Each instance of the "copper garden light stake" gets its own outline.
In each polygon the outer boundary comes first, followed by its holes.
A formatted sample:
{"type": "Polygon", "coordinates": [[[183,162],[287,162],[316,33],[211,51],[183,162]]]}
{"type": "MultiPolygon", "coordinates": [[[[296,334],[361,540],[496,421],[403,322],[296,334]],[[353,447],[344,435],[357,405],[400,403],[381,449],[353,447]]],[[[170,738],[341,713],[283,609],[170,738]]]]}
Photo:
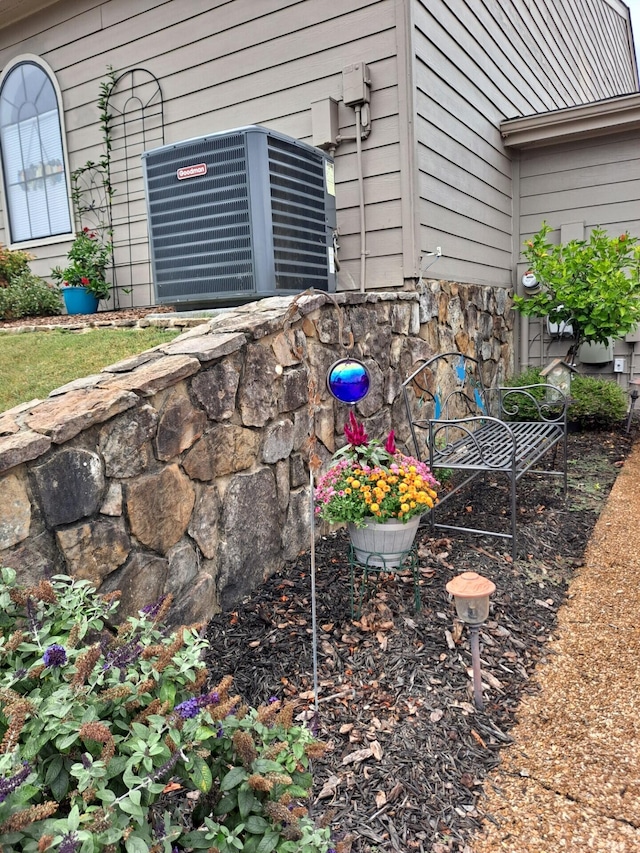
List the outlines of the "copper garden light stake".
{"type": "Polygon", "coordinates": [[[493,582],[474,572],[464,572],[453,579],[446,585],[446,589],[454,598],[455,604],[458,617],[469,626],[473,673],[474,702],[479,711],[484,709],[482,690],[479,639],[479,633],[480,625],[485,622],[489,614],[489,597],[497,589],[493,582]]]}

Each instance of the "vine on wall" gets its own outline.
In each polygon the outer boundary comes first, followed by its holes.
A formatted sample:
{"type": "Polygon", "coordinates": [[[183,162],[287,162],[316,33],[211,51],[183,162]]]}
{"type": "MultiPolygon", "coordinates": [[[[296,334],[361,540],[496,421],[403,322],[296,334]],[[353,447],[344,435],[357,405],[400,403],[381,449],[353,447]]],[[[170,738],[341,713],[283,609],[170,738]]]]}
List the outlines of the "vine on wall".
{"type": "Polygon", "coordinates": [[[110,264],[113,260],[113,240],[112,203],[115,192],[111,180],[111,161],[112,141],[111,128],[112,116],[108,107],[108,100],[116,81],[116,72],[110,64],[107,68],[107,78],[100,83],[97,105],[104,152],[98,161],[89,160],[71,173],[71,194],[75,218],[78,231],[87,228],[96,234],[108,252],[110,264]]]}

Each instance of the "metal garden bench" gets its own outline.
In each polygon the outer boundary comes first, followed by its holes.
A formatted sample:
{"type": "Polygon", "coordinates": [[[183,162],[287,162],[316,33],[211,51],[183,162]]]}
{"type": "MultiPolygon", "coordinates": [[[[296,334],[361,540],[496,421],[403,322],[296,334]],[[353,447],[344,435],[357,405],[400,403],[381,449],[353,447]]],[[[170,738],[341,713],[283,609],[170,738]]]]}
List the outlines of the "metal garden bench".
{"type": "Polygon", "coordinates": [[[510,539],[512,558],[517,558],[517,483],[526,472],[562,476],[565,495],[567,487],[567,396],[559,389],[546,383],[519,387],[484,387],[482,361],[457,353],[444,353],[422,362],[403,383],[404,397],[415,455],[429,464],[437,477],[438,468],[468,472],[468,476],[441,497],[438,505],[431,513],[432,530],[436,528],[468,532],[510,539]],[[509,532],[438,523],[439,512],[450,498],[481,474],[489,473],[506,475],[509,482],[510,508],[510,527],[509,532]],[[552,467],[535,467],[553,449],[552,467]]]}

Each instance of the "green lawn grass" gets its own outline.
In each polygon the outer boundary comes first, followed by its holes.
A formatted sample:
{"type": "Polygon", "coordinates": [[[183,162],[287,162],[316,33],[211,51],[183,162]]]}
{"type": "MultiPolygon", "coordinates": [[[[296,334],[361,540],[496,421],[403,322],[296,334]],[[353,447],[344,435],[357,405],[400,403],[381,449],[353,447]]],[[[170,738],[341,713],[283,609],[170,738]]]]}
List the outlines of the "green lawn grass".
{"type": "Polygon", "coordinates": [[[58,331],[16,334],[0,334],[0,412],[36,398],[44,398],[53,390],[75,379],[99,372],[102,368],[131,355],[139,353],[177,336],[180,332],[174,329],[145,328],[141,329],[92,329],[82,333],[58,331]]]}

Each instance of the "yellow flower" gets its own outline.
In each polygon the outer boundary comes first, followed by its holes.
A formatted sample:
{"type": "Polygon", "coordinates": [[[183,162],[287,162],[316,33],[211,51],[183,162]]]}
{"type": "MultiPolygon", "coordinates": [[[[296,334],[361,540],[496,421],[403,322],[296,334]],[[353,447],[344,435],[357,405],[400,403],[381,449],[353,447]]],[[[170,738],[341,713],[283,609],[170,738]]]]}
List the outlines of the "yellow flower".
{"type": "Polygon", "coordinates": [[[402,504],[401,505],[401,509],[403,513],[404,513],[408,512],[410,508],[409,504],[405,503],[404,503],[402,504]]]}
{"type": "Polygon", "coordinates": [[[379,511],[379,507],[378,503],[371,503],[370,506],[371,511],[375,513],[379,511]]]}
{"type": "Polygon", "coordinates": [[[349,495],[352,493],[352,489],[348,487],[344,489],[345,494],[349,495]]]}
{"type": "Polygon", "coordinates": [[[353,479],[351,483],[352,488],[356,490],[360,488],[360,483],[357,479],[353,479]]]}
{"type": "Polygon", "coordinates": [[[399,483],[398,490],[401,494],[407,492],[409,487],[408,487],[406,483],[399,483]]]}

